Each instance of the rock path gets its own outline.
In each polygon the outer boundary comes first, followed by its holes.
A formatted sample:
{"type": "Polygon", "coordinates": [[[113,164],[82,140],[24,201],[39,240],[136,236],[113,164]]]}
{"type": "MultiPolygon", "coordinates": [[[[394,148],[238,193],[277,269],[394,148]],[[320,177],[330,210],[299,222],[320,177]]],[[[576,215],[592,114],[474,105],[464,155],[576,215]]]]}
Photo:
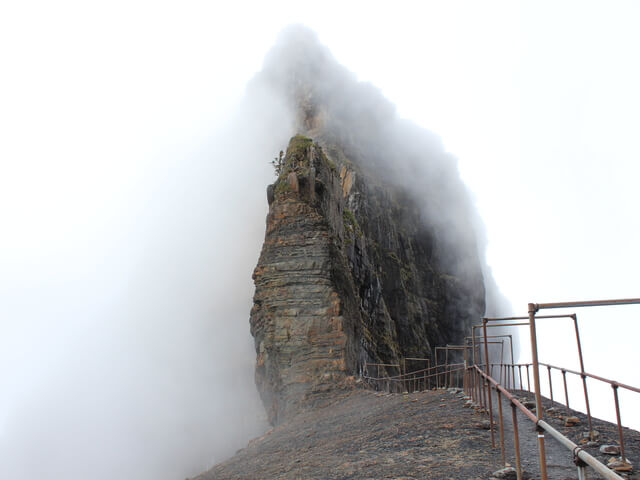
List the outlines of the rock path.
{"type": "MultiPolygon", "coordinates": [[[[442,390],[402,394],[388,394],[356,389],[338,394],[331,403],[301,414],[252,441],[234,456],[192,480],[299,480],[377,480],[381,479],[410,480],[435,479],[440,480],[472,480],[489,479],[495,471],[502,467],[497,431],[495,449],[491,448],[490,433],[482,426],[487,417],[470,408],[463,408],[465,401],[461,396],[442,390]]],[[[577,472],[566,449],[547,436],[547,457],[550,479],[564,480],[577,477],[577,472]]],[[[523,466],[534,478],[538,478],[536,437],[531,421],[518,415],[523,466]]],[[[514,464],[512,427],[510,407],[505,403],[503,409],[505,416],[506,457],[508,463],[514,464]]],[[[629,445],[627,455],[634,462],[640,452],[640,433],[629,430],[625,437],[629,445]]],[[[616,443],[610,434],[616,427],[606,422],[594,421],[606,443],[616,443]]],[[[557,418],[550,415],[546,419],[560,430],[577,438],[581,432],[579,427],[563,428],[559,414],[557,418]]],[[[598,448],[587,450],[595,456],[598,448]]],[[[588,478],[598,478],[590,471],[588,478]]],[[[597,453],[600,459],[608,456],[597,453]]]]}

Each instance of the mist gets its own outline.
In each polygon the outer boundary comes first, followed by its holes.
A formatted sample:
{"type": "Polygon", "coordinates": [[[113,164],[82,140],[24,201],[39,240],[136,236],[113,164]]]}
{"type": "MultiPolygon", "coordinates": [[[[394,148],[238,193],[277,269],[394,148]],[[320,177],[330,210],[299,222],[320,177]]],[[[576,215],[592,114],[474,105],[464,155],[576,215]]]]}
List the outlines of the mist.
{"type": "MultiPolygon", "coordinates": [[[[251,275],[261,249],[267,206],[265,188],[274,175],[269,160],[288,139],[287,111],[257,92],[249,103],[238,100],[232,108],[203,117],[169,118],[163,114],[153,127],[137,123],[136,115],[149,104],[122,105],[106,125],[101,120],[112,106],[95,102],[90,113],[81,104],[51,105],[33,138],[14,138],[4,145],[2,222],[5,230],[0,261],[0,378],[0,478],[174,479],[197,474],[230,455],[266,429],[266,418],[253,381],[255,354],[248,323],[253,291],[251,275]]],[[[155,96],[156,109],[176,113],[163,99],[155,96]]]]}
{"type": "MultiPolygon", "coordinates": [[[[185,478],[226,457],[267,427],[253,381],[254,351],[247,324],[252,292],[251,275],[263,240],[267,185],[274,179],[269,161],[283,148],[294,129],[289,105],[258,87],[243,104],[247,81],[254,76],[283,26],[292,22],[309,23],[358,81],[371,80],[390,101],[381,108],[438,132],[427,141],[453,157],[487,228],[474,226],[478,251],[483,252],[486,237],[488,264],[518,314],[528,302],[637,296],[637,170],[638,66],[632,60],[637,38],[637,8],[618,2],[606,9],[587,2],[530,6],[522,10],[512,2],[468,3],[395,10],[371,2],[328,3],[320,10],[284,1],[222,11],[205,3],[176,6],[131,2],[104,10],[68,2],[8,5],[0,18],[0,57],[7,73],[0,78],[0,226],[0,475],[4,478],[185,478]],[[543,219],[544,225],[532,235],[532,219],[543,219]]],[[[634,311],[613,329],[596,322],[583,334],[587,369],[608,377],[619,354],[633,353],[634,311]]],[[[555,325],[549,325],[540,359],[572,367],[563,359],[555,325]]],[[[630,367],[616,379],[637,386],[637,373],[630,367]]]]}
{"type": "Polygon", "coordinates": [[[486,231],[473,202],[470,191],[461,180],[456,157],[446,151],[441,139],[435,134],[399,116],[393,103],[375,86],[369,82],[358,81],[356,75],[340,64],[312,30],[300,25],[293,25],[284,29],[274,47],[267,55],[263,69],[253,82],[265,85],[288,106],[296,120],[297,131],[306,133],[331,153],[335,145],[340,149],[368,175],[387,186],[395,187],[420,213],[423,228],[435,241],[434,257],[442,270],[455,276],[471,290],[478,288],[477,279],[485,285],[486,309],[493,314],[507,314],[510,310],[508,303],[500,294],[485,259],[486,231]]]}
{"type": "MultiPolygon", "coordinates": [[[[460,259],[477,255],[476,230],[481,224],[460,181],[453,159],[444,152],[438,137],[398,119],[393,106],[372,85],[357,82],[354,75],[339,65],[309,29],[291,26],[280,36],[261,73],[249,83],[241,99],[225,111],[225,118],[195,118],[192,127],[160,124],[134,138],[125,104],[112,121],[121,122],[130,129],[98,123],[83,124],[83,106],[58,127],[46,147],[30,141],[25,150],[14,144],[14,174],[23,179],[19,190],[7,182],[6,196],[22,214],[8,217],[12,233],[4,238],[2,265],[2,364],[3,389],[0,430],[1,474],[8,478],[179,478],[200,472],[229,455],[266,429],[265,417],[253,383],[254,352],[248,330],[248,316],[253,288],[250,278],[261,248],[267,207],[265,189],[274,177],[269,161],[301,127],[289,85],[292,78],[312,87],[331,118],[325,136],[352,148],[358,159],[399,185],[408,175],[430,183],[405,186],[426,210],[425,217],[442,237],[454,229],[460,259]],[[461,225],[456,219],[474,217],[473,225],[461,225]],[[323,75],[304,78],[311,68],[323,75]],[[447,213],[430,206],[435,200],[447,213]],[[398,156],[410,159],[396,164],[398,156]]],[[[463,276],[464,261],[449,269],[463,276]]],[[[47,120],[54,124],[57,111],[47,120]]]]}

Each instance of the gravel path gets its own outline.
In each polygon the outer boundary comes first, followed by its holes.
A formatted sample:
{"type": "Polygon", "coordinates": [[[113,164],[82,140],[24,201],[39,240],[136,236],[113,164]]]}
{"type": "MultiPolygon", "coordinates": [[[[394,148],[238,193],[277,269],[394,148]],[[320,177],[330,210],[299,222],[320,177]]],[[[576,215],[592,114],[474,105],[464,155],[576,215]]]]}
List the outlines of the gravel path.
{"type": "MultiPolygon", "coordinates": [[[[234,456],[192,480],[298,480],[372,480],[377,479],[414,480],[424,479],[461,480],[489,479],[492,472],[502,468],[498,434],[496,430],[496,449],[491,448],[487,417],[471,408],[465,408],[462,396],[442,390],[401,394],[387,394],[358,389],[337,394],[332,403],[297,416],[290,421],[271,430],[261,437],[253,440],[234,456]]],[[[549,479],[560,480],[578,477],[569,452],[547,436],[546,444],[549,479]]],[[[537,442],[532,423],[522,415],[518,414],[523,467],[538,479],[537,442]]],[[[504,402],[506,453],[507,462],[515,465],[510,407],[504,402]]],[[[640,451],[640,433],[629,430],[626,434],[628,456],[634,463],[640,451]]],[[[559,430],[577,438],[585,428],[586,420],[578,427],[564,428],[559,417],[547,416],[546,420],[559,430]]],[[[614,443],[615,425],[595,420],[595,426],[607,443],[614,443]]],[[[588,478],[598,478],[590,471],[588,478]]],[[[527,396],[526,392],[518,392],[518,396],[527,396]]],[[[587,449],[593,455],[597,449],[587,449]]]]}
{"type": "Polygon", "coordinates": [[[233,457],[196,478],[197,480],[320,479],[325,480],[372,479],[485,479],[500,466],[499,451],[491,451],[488,432],[479,427],[483,417],[472,410],[462,408],[462,400],[442,390],[408,394],[382,394],[367,390],[355,390],[337,398],[333,404],[299,415],[286,424],[277,427],[252,442],[233,457]]]}
{"type": "MultiPolygon", "coordinates": [[[[598,441],[592,446],[582,441],[584,435],[588,435],[588,422],[585,414],[567,408],[557,402],[553,403],[548,398],[543,398],[544,420],[605,465],[612,455],[600,453],[599,449],[600,445],[618,445],[618,433],[616,425],[596,418],[592,420],[594,429],[599,435],[598,441]],[[579,417],[580,423],[569,427],[565,426],[565,419],[569,416],[579,417]]],[[[572,479],[577,478],[577,467],[573,464],[571,453],[551,436],[545,435],[545,447],[549,479],[572,479]]],[[[523,452],[527,452],[527,458],[522,459],[523,467],[537,477],[539,476],[538,461],[537,439],[531,421],[518,411],[518,422],[521,448],[523,452]]],[[[625,442],[626,456],[634,466],[640,467],[640,433],[624,427],[623,432],[625,442]]],[[[511,418],[511,408],[507,400],[503,398],[503,410],[505,427],[506,461],[515,464],[515,456],[513,446],[513,430],[511,418]]],[[[535,402],[534,395],[525,391],[517,391],[516,396],[521,400],[535,402]]],[[[635,480],[640,478],[638,472],[627,475],[618,473],[623,477],[635,480]]],[[[602,478],[588,468],[588,478],[602,478]]],[[[495,421],[498,421],[496,403],[498,398],[494,395],[494,407],[495,421]]],[[[499,448],[498,436],[496,431],[496,443],[499,448]]]]}

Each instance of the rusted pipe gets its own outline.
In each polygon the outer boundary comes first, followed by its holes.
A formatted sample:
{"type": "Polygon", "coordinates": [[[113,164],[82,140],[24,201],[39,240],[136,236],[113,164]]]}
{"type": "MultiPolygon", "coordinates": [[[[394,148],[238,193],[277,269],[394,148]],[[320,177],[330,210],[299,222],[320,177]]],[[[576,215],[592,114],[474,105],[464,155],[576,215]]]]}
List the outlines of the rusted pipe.
{"type": "Polygon", "coordinates": [[[565,402],[567,410],[569,410],[570,409],[569,402],[567,385],[566,376],[566,370],[562,369],[563,382],[565,397],[565,402]]]}
{"type": "MultiPolygon", "coordinates": [[[[496,389],[500,391],[511,402],[514,428],[514,444],[516,451],[516,466],[518,466],[519,448],[517,421],[517,417],[515,414],[515,408],[519,409],[524,415],[537,425],[539,448],[542,447],[544,454],[544,438],[540,439],[540,435],[544,436],[545,431],[557,440],[577,457],[595,470],[599,474],[605,478],[613,480],[622,480],[622,478],[572,442],[566,437],[556,430],[543,420],[539,419],[521,404],[511,393],[506,390],[491,378],[487,378],[487,381],[494,385],[496,389]]],[[[474,368],[478,376],[483,377],[487,377],[476,364],[474,368]]],[[[541,467],[541,478],[547,478],[546,461],[545,461],[543,471],[541,467]]]]}
{"type": "Polygon", "coordinates": [[[516,466],[517,480],[522,480],[522,471],[520,453],[520,451],[518,425],[516,406],[513,402],[510,402],[511,409],[512,413],[512,420],[514,440],[514,446],[516,466]]]}
{"type": "Polygon", "coordinates": [[[578,351],[580,366],[580,375],[582,379],[585,402],[585,405],[587,413],[589,432],[589,436],[590,440],[594,440],[593,435],[592,416],[591,415],[589,399],[586,381],[584,363],[578,324],[577,319],[577,315],[575,314],[573,315],[574,327],[578,351]]]}
{"type": "MultiPolygon", "coordinates": [[[[491,387],[487,378],[487,395],[489,410],[489,414],[490,432],[491,438],[492,448],[495,448],[495,441],[493,423],[493,417],[492,400],[491,387]]],[[[487,340],[486,321],[483,320],[484,347],[485,355],[485,370],[488,376],[490,376],[489,370],[489,366],[488,345],[487,340]]]]}
{"type": "Polygon", "coordinates": [[[522,390],[523,390],[523,385],[522,376],[521,365],[518,365],[519,379],[519,389],[522,390]]]}
{"type": "Polygon", "coordinates": [[[574,453],[577,458],[585,463],[595,470],[598,474],[607,479],[616,480],[622,480],[622,478],[604,465],[588,453],[559,432],[554,428],[543,420],[539,420],[538,426],[547,432],[555,439],[566,448],[574,453]]]}
{"type": "Polygon", "coordinates": [[[541,429],[537,429],[537,439],[539,454],[539,463],[541,478],[543,480],[548,480],[546,461],[546,457],[544,437],[544,431],[541,429]]]}
{"type": "Polygon", "coordinates": [[[493,379],[491,377],[487,377],[485,373],[477,366],[473,366],[480,377],[485,378],[498,390],[511,402],[515,404],[518,409],[528,418],[534,423],[537,421],[537,417],[530,411],[519,402],[515,396],[505,389],[500,385],[493,379]]]}
{"type": "Polygon", "coordinates": [[[486,317],[482,318],[488,322],[499,321],[522,320],[528,320],[529,316],[512,316],[510,317],[486,317]]]}
{"type": "Polygon", "coordinates": [[[640,298],[632,298],[630,299],[600,300],[569,302],[546,303],[540,304],[533,304],[536,310],[544,309],[563,308],[583,307],[604,306],[629,305],[634,304],[640,304],[640,298]]]}
{"type": "Polygon", "coordinates": [[[500,390],[497,390],[497,399],[499,415],[499,432],[501,452],[502,461],[503,465],[506,465],[505,451],[504,432],[504,428],[503,415],[501,394],[500,390]]]}
{"type": "MultiPolygon", "coordinates": [[[[534,385],[536,404],[536,413],[537,421],[542,420],[542,404],[540,384],[537,346],[537,342],[535,322],[535,316],[537,309],[535,305],[531,303],[528,306],[531,348],[534,380],[534,385]]],[[[538,431],[537,440],[538,438],[539,463],[542,480],[547,480],[547,475],[545,451],[544,438],[544,434],[538,431]]]]}
{"type": "Polygon", "coordinates": [[[488,391],[488,383],[482,379],[481,384],[482,382],[483,392],[483,400],[484,402],[483,407],[485,412],[488,412],[488,404],[489,406],[487,393],[488,391]]]}
{"type": "Polygon", "coordinates": [[[621,460],[626,463],[626,459],[624,447],[624,441],[621,422],[618,395],[618,385],[612,385],[613,392],[614,396],[618,432],[621,456],[621,460]]]}
{"type": "Polygon", "coordinates": [[[443,380],[443,386],[448,387],[449,385],[448,386],[447,370],[449,361],[448,358],[449,354],[449,350],[446,346],[445,349],[445,374],[443,380]]]}
{"type": "Polygon", "coordinates": [[[501,355],[500,360],[501,364],[500,365],[500,376],[501,382],[504,382],[503,377],[503,373],[504,353],[504,341],[503,339],[501,346],[501,355]]]}
{"type": "Polygon", "coordinates": [[[507,327],[520,326],[524,326],[528,325],[528,322],[521,322],[523,323],[503,324],[493,324],[489,326],[496,327],[507,327]]]}

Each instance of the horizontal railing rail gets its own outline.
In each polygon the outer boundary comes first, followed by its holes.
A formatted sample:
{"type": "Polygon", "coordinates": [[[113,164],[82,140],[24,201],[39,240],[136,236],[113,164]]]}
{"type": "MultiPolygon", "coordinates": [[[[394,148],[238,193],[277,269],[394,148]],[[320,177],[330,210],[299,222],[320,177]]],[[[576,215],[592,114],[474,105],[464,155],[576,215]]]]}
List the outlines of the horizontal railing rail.
{"type": "MultiPolygon", "coordinates": [[[[468,375],[473,375],[476,380],[470,380],[468,384],[473,385],[485,385],[483,395],[488,400],[492,394],[491,389],[495,390],[498,398],[500,444],[503,463],[506,463],[504,433],[504,421],[502,411],[502,395],[508,400],[512,408],[512,418],[514,437],[514,448],[516,460],[517,479],[522,479],[522,469],[519,445],[519,433],[516,412],[516,408],[536,426],[538,438],[545,432],[549,434],[581,461],[592,468],[606,479],[622,480],[622,478],[549,424],[530,411],[510,392],[501,385],[493,378],[482,371],[477,364],[467,368],[468,375]],[[483,378],[484,382],[478,380],[483,378]]],[[[471,395],[478,399],[478,392],[466,391],[471,395]]],[[[490,428],[493,433],[493,418],[489,418],[490,428]]],[[[583,470],[579,474],[579,478],[585,478],[583,470]]],[[[578,469],[584,469],[578,462],[578,469]]]]}
{"type": "Polygon", "coordinates": [[[624,299],[575,302],[528,304],[528,316],[517,316],[494,318],[483,317],[481,324],[471,326],[471,336],[464,338],[464,345],[437,346],[432,351],[436,365],[431,365],[428,358],[406,358],[397,363],[365,363],[361,373],[362,380],[373,388],[397,393],[462,385],[468,401],[482,412],[489,415],[489,427],[492,447],[496,447],[494,427],[494,410],[492,396],[496,394],[502,462],[506,464],[504,435],[503,396],[511,406],[517,479],[522,480],[517,413],[518,411],[534,424],[537,438],[540,474],[541,480],[548,480],[544,437],[548,434],[569,450],[578,469],[578,479],[586,478],[585,468],[589,466],[606,479],[622,479],[612,468],[628,471],[632,468],[625,455],[625,443],[622,427],[618,394],[619,388],[640,394],[640,388],[603,377],[585,371],[577,314],[536,315],[542,309],[594,307],[640,304],[640,299],[624,299]],[[567,374],[579,376],[582,382],[590,440],[595,438],[592,422],[587,384],[587,378],[609,385],[613,391],[620,455],[619,461],[609,468],[590,455],[543,419],[542,398],[540,384],[540,369],[546,366],[551,404],[555,402],[553,388],[552,372],[559,371],[562,376],[566,409],[570,410],[567,374]],[[538,361],[536,321],[549,319],[572,319],[574,326],[580,371],[574,370],[538,361]],[[528,363],[514,363],[512,336],[499,331],[501,335],[487,335],[488,327],[498,327],[502,329],[527,326],[529,330],[532,362],[528,363]],[[511,390],[524,390],[523,366],[526,373],[526,390],[535,394],[535,411],[529,410],[516,398],[511,390]],[[488,341],[495,338],[509,339],[511,364],[504,361],[504,341],[488,341]],[[489,344],[501,344],[498,363],[489,353],[489,344]],[[407,362],[419,361],[427,364],[426,368],[407,370],[407,362]],[[450,363],[450,351],[457,360],[463,355],[464,363],[450,363]],[[493,377],[494,367],[499,367],[498,381],[493,377]],[[437,364],[441,356],[442,351],[445,357],[443,364],[437,364]],[[480,329],[482,334],[478,335],[475,329],[480,329]]]}

